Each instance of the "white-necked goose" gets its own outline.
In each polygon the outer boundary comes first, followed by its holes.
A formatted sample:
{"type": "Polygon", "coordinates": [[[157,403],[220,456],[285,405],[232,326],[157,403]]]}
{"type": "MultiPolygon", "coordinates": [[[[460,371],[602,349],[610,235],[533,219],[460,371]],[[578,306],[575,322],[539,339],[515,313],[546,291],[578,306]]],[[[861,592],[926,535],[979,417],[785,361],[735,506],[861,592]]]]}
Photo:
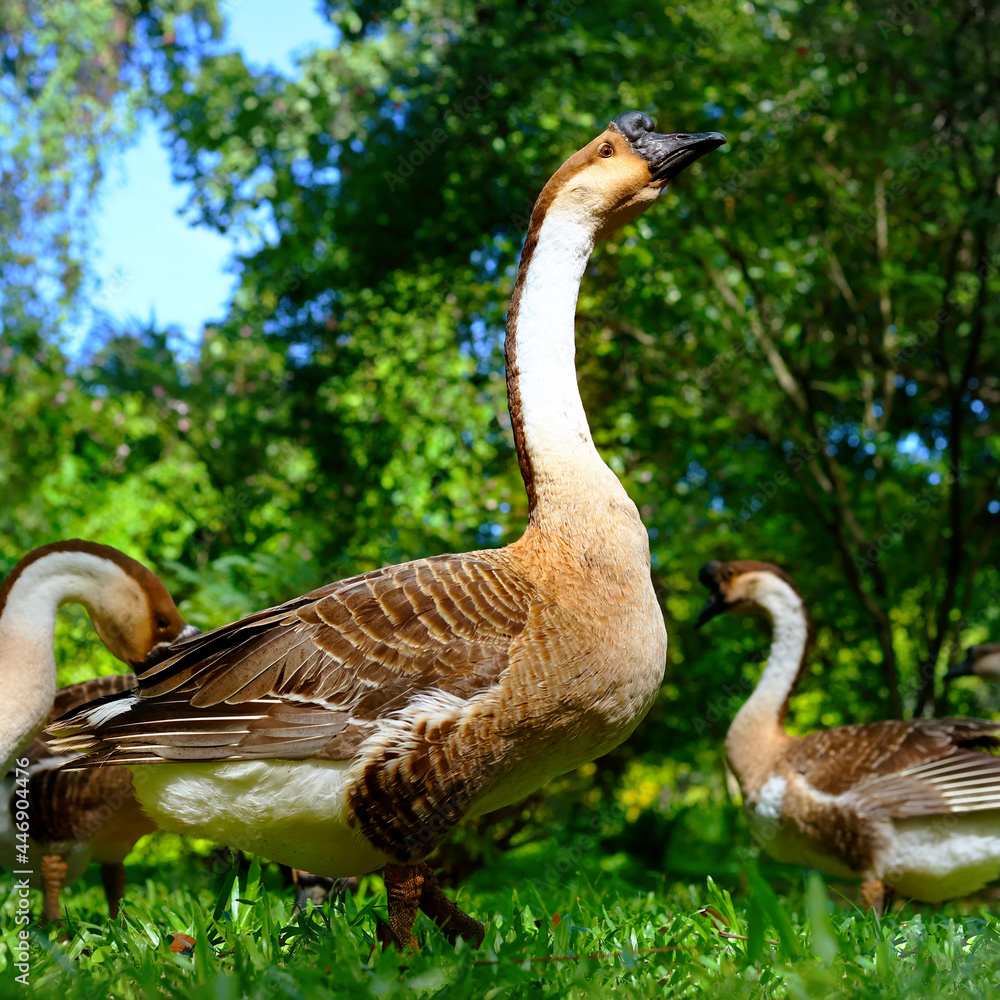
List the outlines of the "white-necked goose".
{"type": "Polygon", "coordinates": [[[43,923],[60,917],[59,897],[63,884],[76,878],[91,860],[100,862],[111,916],[116,916],[124,886],[123,859],[140,836],[154,828],[135,801],[130,772],[120,765],[87,772],[57,770],[66,757],[56,756],[42,738],[31,739],[41,726],[40,711],[51,720],[84,703],[135,687],[134,674],[102,677],[56,691],[56,667],[53,651],[55,620],[59,605],[77,601],[86,607],[103,642],[115,655],[134,666],[149,665],[177,638],[197,634],[198,630],[186,625],[161,581],[141,564],[109,546],[70,539],[33,550],[16,565],[0,588],[0,668],[7,696],[0,714],[4,751],[18,766],[0,782],[0,864],[21,870],[14,818],[18,777],[26,779],[30,838],[31,882],[44,890],[43,923]]]}
{"type": "Polygon", "coordinates": [[[787,734],[782,722],[805,662],[809,626],[801,597],[788,575],[772,564],[747,560],[708,563],[699,576],[711,594],[697,621],[699,626],[721,612],[732,610],[759,615],[772,622],[772,645],[760,681],[733,721],[726,738],[727,759],[740,784],[750,824],[763,848],[777,860],[813,867],[833,876],[861,878],[864,902],[881,912],[891,888],[912,899],[934,902],[970,894],[1000,876],[1000,759],[985,751],[1000,747],[1000,723],[977,719],[932,719],[896,720],[828,729],[799,738],[787,734]]]}
{"type": "Polygon", "coordinates": [[[483,929],[445,899],[425,861],[453,823],[518,800],[550,779],[606,752],[627,738],[649,708],[663,677],[667,638],[650,577],[648,538],[635,506],[594,445],[579,394],[575,368],[575,311],[580,283],[596,241],[640,214],[687,165],[725,141],[721,134],[661,135],[646,114],[628,111],[564,163],[544,187],[532,214],[507,322],[506,352],[509,405],[516,449],[529,500],[529,523],[523,537],[506,548],[422,559],[343,580],[180,645],[175,656],[141,675],[139,693],[75,713],[52,730],[68,737],[63,746],[90,752],[92,761],[132,764],[140,800],[159,826],[225,842],[295,867],[334,877],[385,869],[391,927],[398,944],[408,944],[419,907],[453,936],[479,940],[483,929]]]}
{"type": "Polygon", "coordinates": [[[56,617],[61,604],[80,603],[87,609],[99,637],[112,654],[136,670],[157,656],[187,628],[161,581],[143,565],[112,547],[79,540],[66,540],[39,547],[22,558],[0,585],[0,684],[7,694],[0,707],[0,773],[7,773],[13,761],[34,738],[48,719],[56,694],[56,665],[53,646],[56,617]]]}

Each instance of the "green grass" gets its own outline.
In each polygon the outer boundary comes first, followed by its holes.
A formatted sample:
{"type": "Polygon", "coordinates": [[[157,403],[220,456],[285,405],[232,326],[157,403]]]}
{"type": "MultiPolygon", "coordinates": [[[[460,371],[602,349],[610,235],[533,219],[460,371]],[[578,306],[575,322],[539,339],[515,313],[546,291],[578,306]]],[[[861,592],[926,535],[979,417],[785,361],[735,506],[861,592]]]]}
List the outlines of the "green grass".
{"type": "Polygon", "coordinates": [[[466,910],[491,921],[482,949],[451,948],[431,924],[420,924],[420,953],[403,955],[373,951],[375,913],[385,913],[380,880],[364,878],[356,896],[291,921],[291,897],[274,869],[253,865],[245,876],[209,871],[203,860],[187,853],[171,862],[134,867],[123,918],[108,925],[95,871],[66,894],[68,919],[60,932],[31,929],[32,966],[29,991],[13,982],[14,898],[4,901],[0,981],[1,995],[46,998],[185,998],[211,1000],[348,997],[415,998],[615,997],[662,998],[1000,997],[1000,941],[986,905],[900,910],[881,920],[857,910],[815,876],[793,880],[787,893],[776,894],[751,863],[732,893],[710,879],[670,885],[663,876],[625,877],[605,855],[591,855],[562,878],[529,876],[546,868],[536,845],[525,845],[471,875],[455,895],[466,910]],[[172,954],[167,945],[175,930],[192,935],[197,942],[193,955],[172,954]]]}

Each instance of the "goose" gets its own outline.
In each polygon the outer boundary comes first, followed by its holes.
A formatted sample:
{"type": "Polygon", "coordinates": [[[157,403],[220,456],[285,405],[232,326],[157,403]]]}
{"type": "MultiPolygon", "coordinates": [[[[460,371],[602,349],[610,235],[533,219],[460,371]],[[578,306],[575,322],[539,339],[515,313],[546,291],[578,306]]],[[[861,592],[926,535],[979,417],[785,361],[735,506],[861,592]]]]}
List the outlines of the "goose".
{"type": "Polygon", "coordinates": [[[160,827],[226,843],[296,868],[336,878],[382,870],[389,910],[390,946],[415,947],[414,922],[421,910],[450,938],[479,945],[485,926],[459,910],[441,891],[427,860],[454,823],[516,802],[552,778],[604,754],[628,737],[650,707],[663,678],[668,637],[651,581],[648,536],[632,501],[594,445],[579,392],[575,366],[575,312],[580,283],[596,241],[638,216],[685,167],[726,141],[719,133],[660,135],[646,113],[625,112],[562,165],[543,188],[532,212],[508,315],[505,347],[509,408],[515,447],[530,506],[523,537],[503,548],[429,557],[348,578],[175,646],[173,656],[141,673],[138,690],[74,712],[51,728],[63,749],[86,753],[90,764],[117,763],[132,767],[140,802],[160,827]]]}
{"type": "Polygon", "coordinates": [[[966,658],[951,668],[946,675],[947,680],[962,676],[973,675],[992,682],[1000,682],[1000,643],[984,643],[971,646],[966,650],[966,658]]]}
{"type": "Polygon", "coordinates": [[[697,627],[726,610],[767,617],[772,627],[772,644],[760,681],[732,722],[725,743],[728,762],[739,783],[751,829],[765,851],[777,860],[815,868],[834,877],[861,879],[863,904],[881,914],[894,891],[918,901],[936,902],[968,895],[1000,876],[1000,759],[986,751],[1000,747],[1000,723],[977,719],[912,719],[843,726],[796,737],[787,734],[782,722],[805,663],[809,627],[802,599],[790,577],[774,564],[749,560],[706,563],[699,577],[711,593],[696,622],[697,627]]]}
{"type": "Polygon", "coordinates": [[[0,865],[31,874],[25,881],[43,890],[42,923],[59,919],[61,887],[79,876],[92,859],[102,864],[102,877],[112,920],[117,916],[125,882],[124,858],[139,837],[155,828],[136,803],[130,773],[120,766],[89,772],[56,770],[63,761],[42,738],[32,738],[39,727],[37,717],[43,706],[50,721],[86,702],[134,688],[136,681],[133,674],[101,677],[56,691],[53,640],[56,614],[61,604],[77,600],[87,607],[100,637],[113,653],[134,667],[151,664],[175,640],[199,633],[195,627],[186,625],[161,581],[143,565],[110,546],[70,539],[33,550],[16,565],[0,588],[0,671],[5,678],[8,697],[0,712],[4,751],[18,767],[7,772],[0,786],[0,865]],[[17,803],[27,791],[30,840],[25,853],[17,835],[17,803]],[[31,860],[26,864],[17,860],[23,852],[31,860]]]}
{"type": "Polygon", "coordinates": [[[198,632],[185,624],[161,580],[143,565],[111,546],[80,540],[65,540],[38,547],[22,557],[0,585],[0,684],[6,696],[0,706],[0,774],[7,774],[15,760],[37,735],[48,718],[56,696],[56,665],[53,647],[56,618],[60,605],[80,602],[87,610],[98,635],[110,652],[136,671],[161,656],[173,640],[198,632]]]}

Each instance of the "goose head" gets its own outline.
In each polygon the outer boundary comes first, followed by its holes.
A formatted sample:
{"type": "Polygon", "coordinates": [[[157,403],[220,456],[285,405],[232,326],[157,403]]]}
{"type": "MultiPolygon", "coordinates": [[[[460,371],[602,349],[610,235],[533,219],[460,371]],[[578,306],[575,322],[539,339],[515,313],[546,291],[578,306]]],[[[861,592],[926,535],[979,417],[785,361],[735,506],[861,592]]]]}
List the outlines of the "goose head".
{"type": "Polygon", "coordinates": [[[604,131],[563,163],[545,186],[536,205],[536,212],[565,214],[593,227],[595,239],[604,238],[639,215],[661,194],[671,180],[704,154],[724,144],[727,138],[718,132],[665,134],[656,132],[653,120],[641,111],[627,111],[615,117],[604,131]]]}
{"type": "Polygon", "coordinates": [[[5,697],[0,707],[0,775],[5,771],[42,726],[54,703],[57,681],[53,641],[59,607],[70,602],[84,605],[103,643],[117,657],[139,671],[166,655],[170,642],[197,631],[184,623],[171,597],[155,575],[140,564],[112,547],[81,540],[65,540],[38,547],[23,557],[0,584],[0,675],[5,697]]]}
{"type": "Polygon", "coordinates": [[[110,549],[108,557],[120,571],[111,575],[111,585],[84,597],[84,602],[98,636],[112,654],[138,671],[148,668],[166,656],[170,646],[174,643],[200,634],[200,630],[184,621],[168,591],[158,577],[144,566],[115,549],[110,549]]]}
{"type": "Polygon", "coordinates": [[[971,646],[967,649],[965,659],[960,663],[954,665],[947,673],[946,680],[961,676],[974,675],[993,682],[1000,682],[1000,643],[984,643],[971,646]]]}
{"type": "Polygon", "coordinates": [[[48,544],[33,550],[21,559],[0,586],[0,627],[20,633],[43,625],[49,615],[49,629],[59,603],[78,602],[85,607],[101,640],[114,656],[138,670],[157,662],[166,652],[171,643],[198,634],[199,630],[185,623],[168,591],[158,577],[139,562],[110,546],[77,539],[71,539],[48,544]]]}
{"type": "Polygon", "coordinates": [[[775,601],[787,602],[790,596],[801,605],[797,589],[786,572],[774,564],[752,560],[735,560],[731,561],[713,561],[703,565],[698,577],[710,593],[696,620],[695,627],[699,628],[717,615],[727,612],[761,615],[769,618],[773,617],[775,601]]]}

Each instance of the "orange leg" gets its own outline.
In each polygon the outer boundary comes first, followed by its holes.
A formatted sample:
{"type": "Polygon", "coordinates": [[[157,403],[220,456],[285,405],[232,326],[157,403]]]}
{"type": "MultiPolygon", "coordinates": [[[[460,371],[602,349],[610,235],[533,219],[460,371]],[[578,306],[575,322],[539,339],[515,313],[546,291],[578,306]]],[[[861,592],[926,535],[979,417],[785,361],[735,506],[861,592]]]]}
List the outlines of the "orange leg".
{"type": "Polygon", "coordinates": [[[60,897],[67,873],[68,867],[66,860],[61,855],[45,855],[42,859],[43,894],[43,907],[41,921],[42,925],[61,920],[60,897]]]}
{"type": "Polygon", "coordinates": [[[874,876],[869,876],[864,879],[861,886],[862,900],[865,908],[874,910],[878,916],[882,916],[885,911],[889,895],[886,885],[881,879],[874,876]]]}
{"type": "Polygon", "coordinates": [[[110,920],[115,920],[120,910],[120,905],[124,896],[126,881],[126,873],[123,863],[105,863],[101,865],[102,882],[108,904],[110,920]]]}
{"type": "Polygon", "coordinates": [[[474,947],[479,947],[485,935],[485,926],[464,912],[445,894],[429,867],[425,865],[426,870],[420,904],[420,909],[441,928],[450,943],[454,945],[460,936],[474,947]]]}
{"type": "Polygon", "coordinates": [[[485,934],[484,925],[463,912],[445,895],[428,863],[421,862],[415,865],[387,864],[383,873],[389,905],[389,925],[379,927],[379,940],[384,948],[391,946],[403,949],[405,941],[412,950],[417,949],[417,940],[413,930],[418,910],[422,911],[438,925],[452,944],[460,937],[478,948],[485,934]]]}
{"type": "Polygon", "coordinates": [[[420,903],[422,890],[424,882],[426,865],[404,865],[389,863],[385,866],[383,877],[388,897],[389,929],[393,940],[389,940],[386,935],[382,935],[383,948],[388,944],[393,944],[401,950],[406,947],[416,951],[417,941],[413,930],[420,903]]]}

